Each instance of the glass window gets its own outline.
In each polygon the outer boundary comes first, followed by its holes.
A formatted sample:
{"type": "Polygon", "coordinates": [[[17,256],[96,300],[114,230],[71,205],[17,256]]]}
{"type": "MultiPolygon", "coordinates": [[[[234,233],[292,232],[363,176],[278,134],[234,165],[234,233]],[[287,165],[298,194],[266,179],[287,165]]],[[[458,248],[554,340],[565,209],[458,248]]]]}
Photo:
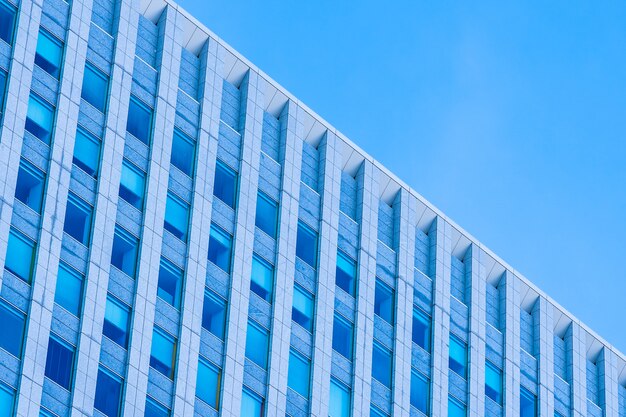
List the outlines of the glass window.
{"type": "Polygon", "coordinates": [[[153,334],[150,361],[150,366],[172,380],[174,376],[174,368],[176,352],[176,341],[173,337],[156,327],[155,326],[153,334]]]}
{"type": "Polygon", "coordinates": [[[2,324],[2,332],[0,332],[0,347],[17,358],[21,358],[23,340],[24,338],[24,333],[25,319],[24,315],[0,300],[0,321],[2,324]]]}
{"type": "Polygon", "coordinates": [[[99,140],[79,127],[77,130],[74,149],[73,164],[80,168],[92,177],[96,178],[98,173],[100,158],[100,150],[101,144],[99,140]]]}
{"type": "Polygon", "coordinates": [[[353,349],[353,325],[349,322],[337,314],[334,315],[333,330],[333,339],[332,343],[333,349],[348,359],[352,361],[353,349]]]}
{"type": "Polygon", "coordinates": [[[25,126],[26,130],[45,143],[50,144],[54,119],[54,108],[43,100],[32,94],[30,95],[25,126]]]}
{"type": "Polygon", "coordinates": [[[310,382],[311,361],[292,349],[291,349],[289,358],[288,379],[288,387],[304,397],[308,399],[309,398],[310,382]]]}
{"type": "Polygon", "coordinates": [[[269,338],[269,332],[260,326],[250,321],[248,322],[247,331],[245,356],[263,369],[267,369],[269,338]]]}
{"type": "Polygon", "coordinates": [[[7,44],[11,45],[13,41],[14,31],[16,12],[17,12],[15,7],[4,0],[0,1],[0,39],[4,40],[7,44]]]}
{"type": "Polygon", "coordinates": [[[181,199],[171,193],[168,193],[166,205],[164,227],[168,231],[181,240],[186,242],[189,216],[189,205],[181,199]]]}
{"type": "Polygon", "coordinates": [[[217,161],[214,183],[214,195],[232,208],[234,209],[236,200],[237,178],[236,172],[219,161],[217,161]]]}
{"type": "Polygon", "coordinates": [[[94,408],[98,410],[108,417],[119,417],[119,407],[121,399],[121,394],[122,382],[120,378],[101,368],[98,371],[95,396],[94,408]]]}
{"type": "Polygon", "coordinates": [[[202,358],[200,358],[198,366],[198,371],[196,389],[196,396],[212,407],[217,410],[219,409],[219,402],[221,383],[221,370],[217,367],[202,358]]]}
{"type": "Polygon", "coordinates": [[[241,411],[240,415],[247,417],[263,417],[264,400],[259,396],[244,388],[242,398],[241,411]]]}
{"type": "Polygon", "coordinates": [[[394,321],[394,297],[393,290],[377,278],[375,289],[375,314],[382,318],[384,320],[393,325],[394,321]]]}
{"type": "Polygon", "coordinates": [[[70,390],[71,379],[73,370],[74,348],[56,337],[57,336],[52,335],[49,340],[45,370],[45,376],[58,384],[64,388],[70,390]]]}
{"type": "Polygon", "coordinates": [[[107,102],[109,77],[89,63],[87,63],[85,67],[83,82],[82,86],[81,97],[95,108],[104,114],[106,108],[107,102]]]}
{"type": "Polygon", "coordinates": [[[174,130],[171,158],[171,164],[173,165],[187,175],[191,177],[193,174],[195,162],[195,141],[177,129],[174,130]]]}
{"type": "Polygon", "coordinates": [[[316,232],[300,221],[298,225],[296,250],[296,255],[312,267],[317,268],[317,246],[318,236],[316,232]]]}
{"type": "Polygon", "coordinates": [[[412,334],[412,338],[413,342],[424,349],[425,351],[430,352],[431,348],[431,317],[429,316],[420,309],[414,307],[413,311],[412,334]]]}
{"type": "Polygon", "coordinates": [[[119,196],[133,206],[139,210],[142,210],[144,201],[146,175],[143,171],[133,165],[129,161],[124,160],[122,165],[119,196]]]}
{"type": "Polygon", "coordinates": [[[17,182],[15,194],[16,198],[36,212],[41,214],[41,210],[43,199],[45,178],[45,174],[40,170],[30,163],[24,160],[21,160],[18,172],[17,182]]]}
{"type": "Polygon", "coordinates": [[[449,368],[456,373],[464,378],[467,378],[467,344],[463,342],[455,336],[451,334],[450,336],[449,359],[449,368]]]}
{"type": "Polygon", "coordinates": [[[32,279],[33,272],[35,261],[35,242],[25,236],[21,233],[14,229],[11,228],[8,241],[5,263],[5,269],[11,272],[18,277],[30,284],[32,279]]]}
{"type": "Polygon", "coordinates": [[[270,303],[272,302],[273,288],[273,281],[274,267],[254,254],[252,261],[251,290],[266,301],[270,303]]]}
{"type": "Polygon", "coordinates": [[[170,414],[170,410],[153,399],[147,396],[144,417],[168,417],[170,414]]]}
{"type": "Polygon", "coordinates": [[[537,400],[536,396],[529,391],[523,387],[521,387],[520,404],[520,417],[537,417],[537,400]]]}
{"type": "Polygon", "coordinates": [[[356,278],[356,262],[351,258],[339,250],[337,254],[336,279],[336,285],[354,297],[355,296],[356,278]]]}
{"type": "MultiPolygon", "coordinates": [[[[9,417],[13,416],[14,395],[14,391],[10,388],[1,383],[0,384],[0,417],[9,417]]],[[[0,7],[1,9],[1,2],[0,7]]]]}
{"type": "Polygon", "coordinates": [[[413,369],[411,376],[410,404],[425,415],[430,415],[430,395],[429,382],[428,378],[417,371],[413,369]]]}
{"type": "Polygon", "coordinates": [[[103,335],[124,348],[127,348],[128,338],[128,332],[130,316],[130,312],[129,308],[119,301],[109,295],[107,298],[103,328],[103,335]]]}
{"type": "Polygon", "coordinates": [[[139,240],[131,234],[116,224],[112,250],[111,264],[129,276],[134,278],[136,274],[139,240]]]}
{"type": "MultiPolygon", "coordinates": [[[[4,105],[6,93],[7,79],[7,75],[5,71],[0,70],[0,115],[4,110],[4,105]]],[[[0,4],[0,14],[1,12],[1,2],[0,4]]]]}
{"type": "Polygon", "coordinates": [[[140,100],[133,96],[131,96],[129,107],[129,111],[127,125],[127,131],[132,135],[143,142],[144,144],[149,145],[152,125],[152,109],[142,103],[140,100]]]}
{"type": "Polygon", "coordinates": [[[91,231],[93,207],[82,200],[72,193],[68,194],[68,201],[66,209],[64,227],[64,232],[86,246],[89,246],[91,231]]]}
{"type": "Polygon", "coordinates": [[[392,377],[392,356],[391,352],[374,342],[372,362],[372,377],[380,382],[387,387],[391,389],[392,377]]]}
{"type": "Polygon", "coordinates": [[[467,411],[466,413],[466,408],[465,404],[462,403],[455,399],[456,398],[449,397],[448,406],[448,416],[451,417],[466,417],[467,411]]]}
{"type": "Polygon", "coordinates": [[[371,407],[370,405],[370,417],[388,417],[388,415],[372,405],[371,407]]]}
{"type": "Polygon", "coordinates": [[[55,302],[69,312],[76,316],[80,315],[82,300],[82,290],[84,278],[79,272],[63,263],[60,263],[57,279],[55,294],[55,302]]]}
{"type": "Polygon", "coordinates": [[[278,203],[273,200],[260,191],[257,199],[256,216],[255,223],[258,228],[266,233],[273,238],[276,238],[277,230],[278,203]]]}
{"type": "Polygon", "coordinates": [[[205,291],[202,320],[202,327],[214,335],[222,340],[224,340],[225,333],[226,303],[222,298],[209,291],[205,291]]]}
{"type": "Polygon", "coordinates": [[[62,61],[63,47],[62,43],[55,37],[44,29],[40,29],[38,39],[35,58],[35,64],[51,75],[55,78],[59,78],[62,61]]]}
{"type": "Polygon", "coordinates": [[[209,260],[226,272],[230,274],[231,264],[232,242],[232,236],[216,225],[212,224],[210,234],[208,257],[209,260]]]}
{"type": "Polygon", "coordinates": [[[161,260],[158,281],[158,290],[157,295],[162,299],[176,308],[179,308],[180,304],[183,275],[183,271],[168,261],[162,258],[161,260]]]}
{"type": "Polygon", "coordinates": [[[485,388],[485,392],[486,396],[490,398],[498,404],[502,405],[502,371],[490,362],[486,360],[485,388]]]}
{"type": "Polygon", "coordinates": [[[351,399],[351,394],[349,389],[342,384],[331,378],[329,401],[329,417],[350,417],[351,399]]]}
{"type": "Polygon", "coordinates": [[[300,325],[309,332],[312,332],[313,326],[313,308],[314,310],[313,296],[297,284],[295,284],[294,288],[292,314],[292,320],[300,325]]]}

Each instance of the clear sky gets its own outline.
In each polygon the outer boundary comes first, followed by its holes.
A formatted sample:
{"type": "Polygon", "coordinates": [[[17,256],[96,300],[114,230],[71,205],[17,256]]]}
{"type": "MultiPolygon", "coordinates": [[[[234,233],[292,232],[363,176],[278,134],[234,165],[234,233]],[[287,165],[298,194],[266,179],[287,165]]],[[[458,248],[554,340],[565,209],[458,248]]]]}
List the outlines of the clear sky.
{"type": "Polygon", "coordinates": [[[626,2],[538,1],[503,2],[330,0],[306,1],[179,0],[180,4],[213,31],[423,195],[446,214],[621,351],[626,353],[626,29],[626,2]]]}

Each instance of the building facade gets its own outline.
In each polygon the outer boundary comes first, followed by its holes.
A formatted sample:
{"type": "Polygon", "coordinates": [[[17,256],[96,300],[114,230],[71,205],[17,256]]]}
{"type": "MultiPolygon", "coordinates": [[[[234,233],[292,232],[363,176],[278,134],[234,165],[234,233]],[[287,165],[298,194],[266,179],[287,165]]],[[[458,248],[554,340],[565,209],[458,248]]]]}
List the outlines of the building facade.
{"type": "Polygon", "coordinates": [[[626,357],[607,343],[184,11],[166,0],[0,0],[0,374],[0,416],[271,416],[353,416],[626,417],[626,357]]]}

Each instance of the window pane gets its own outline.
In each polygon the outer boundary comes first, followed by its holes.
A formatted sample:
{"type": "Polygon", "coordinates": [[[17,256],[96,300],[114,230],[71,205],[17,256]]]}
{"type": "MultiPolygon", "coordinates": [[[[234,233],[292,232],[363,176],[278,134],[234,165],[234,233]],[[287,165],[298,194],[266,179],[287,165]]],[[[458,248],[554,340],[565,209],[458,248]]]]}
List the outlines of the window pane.
{"type": "Polygon", "coordinates": [[[234,208],[236,199],[236,188],[237,176],[234,171],[222,163],[218,161],[216,165],[216,168],[214,184],[214,195],[230,207],[234,208]]]}
{"type": "Polygon", "coordinates": [[[389,287],[377,279],[376,281],[375,294],[375,313],[384,320],[393,325],[394,321],[394,303],[393,290],[389,287]]]}
{"type": "Polygon", "coordinates": [[[449,359],[449,368],[456,373],[466,379],[467,367],[467,345],[463,342],[453,335],[450,336],[449,359]]]}
{"type": "Polygon", "coordinates": [[[65,264],[60,263],[55,293],[55,302],[69,312],[76,316],[79,316],[82,300],[82,296],[83,276],[73,269],[65,264]]]}
{"type": "Polygon", "coordinates": [[[227,273],[230,273],[231,263],[232,241],[232,236],[220,228],[214,225],[211,226],[209,246],[208,259],[227,273]]]}
{"type": "Polygon", "coordinates": [[[221,384],[221,371],[215,366],[204,360],[200,359],[198,366],[198,372],[196,390],[196,396],[218,411],[219,408],[219,400],[221,384]]]}
{"type": "Polygon", "coordinates": [[[45,174],[29,162],[22,160],[19,167],[15,196],[19,200],[38,213],[41,213],[41,210],[43,198],[45,174]]]}
{"type": "Polygon", "coordinates": [[[537,400],[535,395],[534,395],[526,389],[522,387],[521,389],[520,402],[520,417],[536,417],[537,413],[537,406],[536,402],[537,400]]]}
{"type": "Polygon", "coordinates": [[[64,231],[69,235],[86,246],[89,246],[90,240],[93,208],[88,204],[73,194],[71,192],[68,197],[68,201],[66,209],[64,227],[64,231]]]}
{"type": "Polygon", "coordinates": [[[174,368],[176,349],[176,344],[175,339],[155,327],[153,334],[152,343],[150,362],[150,366],[172,380],[174,376],[174,368]]]}
{"type": "Polygon", "coordinates": [[[350,393],[349,389],[342,384],[331,378],[329,401],[329,417],[349,417],[351,404],[350,393]]]}
{"type": "Polygon", "coordinates": [[[165,407],[149,397],[147,397],[145,410],[144,417],[167,417],[170,415],[170,411],[165,407]]]}
{"type": "Polygon", "coordinates": [[[255,223],[258,228],[266,233],[271,237],[276,238],[278,204],[274,201],[262,193],[259,193],[257,199],[256,216],[255,223]]]}
{"type": "Polygon", "coordinates": [[[412,371],[411,378],[411,384],[410,401],[411,405],[426,415],[429,415],[430,397],[429,382],[427,378],[417,371],[412,371]]]}
{"type": "Polygon", "coordinates": [[[45,376],[49,378],[64,388],[70,390],[71,379],[72,375],[74,354],[74,348],[70,346],[53,336],[51,336],[49,340],[45,371],[45,376]]]}
{"type": "Polygon", "coordinates": [[[298,228],[296,250],[296,255],[312,267],[316,269],[317,263],[317,233],[299,221],[298,228]]]}
{"type": "Polygon", "coordinates": [[[202,322],[202,327],[222,340],[224,340],[225,328],[225,320],[226,302],[217,296],[207,291],[204,298],[202,322]]]}
{"type": "Polygon", "coordinates": [[[16,11],[15,7],[9,4],[5,1],[0,1],[0,38],[10,45],[13,43],[13,39],[16,11]]]}
{"type": "Polygon", "coordinates": [[[263,417],[263,399],[244,388],[242,398],[241,413],[241,417],[263,417]]]}
{"type": "Polygon", "coordinates": [[[127,161],[125,159],[122,166],[120,185],[119,196],[139,210],[143,210],[143,203],[144,199],[146,174],[138,168],[135,167],[127,161]]]}
{"type": "Polygon", "coordinates": [[[132,96],[129,105],[129,111],[127,125],[127,131],[132,135],[143,142],[144,144],[149,145],[152,120],[152,110],[143,104],[137,99],[132,96]]]}
{"type": "Polygon", "coordinates": [[[158,281],[158,290],[157,295],[162,299],[177,308],[180,306],[180,298],[183,276],[183,271],[175,266],[170,262],[164,259],[161,259],[158,281]]]}
{"type": "MultiPolygon", "coordinates": [[[[0,384],[0,417],[9,417],[13,416],[14,393],[13,390],[1,383],[0,384]]],[[[0,5],[0,14],[1,12],[1,3],[0,5]]]]}
{"type": "Polygon", "coordinates": [[[375,343],[373,348],[372,365],[372,377],[380,382],[387,387],[391,389],[392,371],[392,356],[391,352],[375,343]]]}
{"type": "MultiPolygon", "coordinates": [[[[4,71],[0,70],[0,115],[4,110],[4,106],[6,93],[7,79],[7,75],[4,71]]],[[[1,13],[1,5],[0,7],[0,15],[1,13]]]]}
{"type": "Polygon", "coordinates": [[[269,339],[269,335],[268,331],[255,324],[248,322],[247,331],[245,356],[263,369],[267,369],[267,360],[269,339]]]}
{"type": "Polygon", "coordinates": [[[195,144],[193,140],[189,138],[177,129],[175,129],[174,132],[171,157],[171,164],[173,165],[189,176],[192,176],[195,162],[195,144]]]}
{"type": "Polygon", "coordinates": [[[313,324],[313,313],[314,305],[312,296],[302,288],[296,284],[294,288],[292,316],[293,321],[297,323],[310,332],[312,332],[313,324]]]}
{"type": "Polygon", "coordinates": [[[36,97],[31,94],[29,101],[25,126],[25,129],[44,142],[49,145],[52,132],[54,113],[53,108],[42,100],[36,97]]]}
{"type": "Polygon", "coordinates": [[[103,329],[103,335],[124,348],[127,348],[128,338],[128,328],[130,317],[130,311],[125,305],[109,296],[107,299],[103,329]]]}
{"type": "Polygon", "coordinates": [[[252,263],[251,290],[263,299],[270,303],[272,302],[273,284],[273,275],[274,271],[273,266],[256,256],[253,256],[252,263]]]}
{"type": "Polygon", "coordinates": [[[370,409],[370,417],[387,417],[388,415],[384,413],[374,406],[371,406],[370,409]]]}
{"type": "Polygon", "coordinates": [[[288,376],[288,387],[308,399],[309,398],[310,380],[310,368],[311,362],[303,356],[291,349],[289,361],[288,376]]]}
{"type": "Polygon", "coordinates": [[[166,204],[164,228],[183,241],[186,241],[187,236],[189,209],[189,205],[179,198],[170,193],[168,193],[166,204]]]}
{"type": "Polygon", "coordinates": [[[58,78],[60,74],[60,70],[62,59],[63,47],[60,41],[56,39],[53,35],[42,29],[41,29],[39,33],[35,59],[35,64],[56,78],[58,78]]]}
{"type": "Polygon", "coordinates": [[[129,276],[134,278],[136,274],[138,249],[139,243],[138,239],[120,227],[116,225],[113,243],[112,252],[111,264],[129,276]]]}
{"type": "Polygon", "coordinates": [[[96,177],[98,172],[100,156],[100,141],[80,128],[77,131],[74,149],[73,162],[75,165],[93,177],[96,177]]]}
{"type": "Polygon", "coordinates": [[[431,346],[431,318],[425,313],[420,309],[414,307],[413,314],[412,339],[414,343],[423,348],[425,351],[430,352],[431,346]]]}
{"type": "Polygon", "coordinates": [[[344,319],[335,314],[333,326],[333,349],[348,359],[352,361],[353,343],[353,325],[344,319]]]}
{"type": "Polygon", "coordinates": [[[495,366],[491,363],[487,361],[486,363],[485,386],[485,390],[486,396],[490,398],[498,404],[502,404],[502,371],[495,366]]]}
{"type": "Polygon", "coordinates": [[[337,255],[336,280],[336,285],[341,288],[349,294],[355,297],[356,271],[356,262],[346,255],[339,251],[337,255]]]}
{"type": "Polygon", "coordinates": [[[448,416],[451,417],[466,417],[466,406],[458,401],[452,398],[449,398],[448,407],[448,416]]]}
{"type": "Polygon", "coordinates": [[[9,236],[5,264],[5,268],[18,277],[30,284],[32,279],[35,257],[35,242],[13,229],[11,229],[9,236]]]}
{"type": "Polygon", "coordinates": [[[105,112],[107,100],[108,88],[108,76],[101,72],[88,63],[85,67],[81,96],[84,100],[101,112],[105,112]]]}
{"type": "Polygon", "coordinates": [[[119,417],[119,407],[121,398],[121,380],[101,368],[98,372],[96,387],[94,407],[108,417],[119,417]]]}
{"type": "Polygon", "coordinates": [[[24,335],[24,331],[25,319],[24,315],[6,304],[0,301],[0,321],[2,324],[2,330],[0,333],[0,347],[14,356],[18,358],[21,358],[22,347],[24,335]]]}

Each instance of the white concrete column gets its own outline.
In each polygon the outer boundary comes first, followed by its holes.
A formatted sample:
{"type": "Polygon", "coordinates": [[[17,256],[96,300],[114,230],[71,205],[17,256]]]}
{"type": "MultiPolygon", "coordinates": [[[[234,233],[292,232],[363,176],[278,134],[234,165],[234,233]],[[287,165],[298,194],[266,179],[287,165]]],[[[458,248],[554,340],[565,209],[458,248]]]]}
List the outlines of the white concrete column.
{"type": "Polygon", "coordinates": [[[483,259],[486,255],[479,246],[472,244],[469,249],[465,259],[466,266],[470,268],[469,275],[471,281],[467,283],[470,294],[469,317],[469,370],[468,393],[468,405],[469,415],[483,416],[485,412],[485,365],[486,343],[486,273],[483,263],[483,259]]]}
{"type": "Polygon", "coordinates": [[[539,343],[538,348],[538,388],[539,416],[554,416],[554,318],[554,308],[544,297],[540,297],[538,301],[539,312],[538,331],[538,339],[539,343]]]}
{"type": "Polygon", "coordinates": [[[619,410],[619,394],[618,390],[619,386],[617,362],[616,354],[611,348],[605,347],[603,349],[603,354],[599,363],[600,387],[602,391],[601,394],[601,404],[605,411],[605,417],[620,417],[619,410]]]}
{"type": "Polygon", "coordinates": [[[571,325],[570,331],[568,335],[570,339],[568,346],[572,367],[571,371],[572,379],[572,395],[573,417],[587,417],[587,404],[586,357],[586,332],[576,320],[571,325]]]}
{"type": "Polygon", "coordinates": [[[507,270],[504,275],[505,305],[505,322],[504,345],[504,417],[515,417],[519,416],[521,375],[520,374],[520,314],[520,283],[518,278],[511,272],[507,270]]]}

